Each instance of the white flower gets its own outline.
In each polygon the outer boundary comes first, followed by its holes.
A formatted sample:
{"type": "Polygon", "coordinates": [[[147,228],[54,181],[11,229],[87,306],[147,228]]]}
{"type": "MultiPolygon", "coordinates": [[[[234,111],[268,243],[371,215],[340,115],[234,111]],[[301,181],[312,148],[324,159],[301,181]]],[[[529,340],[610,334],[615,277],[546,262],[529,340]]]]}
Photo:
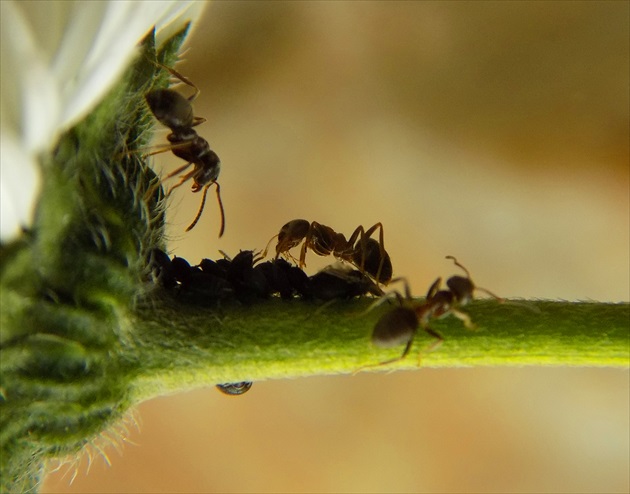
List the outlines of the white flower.
{"type": "Polygon", "coordinates": [[[139,42],[149,30],[156,26],[158,44],[200,14],[204,2],[176,1],[26,1],[0,0],[1,87],[0,92],[0,242],[5,243],[15,239],[23,228],[30,225],[41,182],[38,156],[53,148],[60,134],[78,122],[99,102],[129,64],[139,42]]]}

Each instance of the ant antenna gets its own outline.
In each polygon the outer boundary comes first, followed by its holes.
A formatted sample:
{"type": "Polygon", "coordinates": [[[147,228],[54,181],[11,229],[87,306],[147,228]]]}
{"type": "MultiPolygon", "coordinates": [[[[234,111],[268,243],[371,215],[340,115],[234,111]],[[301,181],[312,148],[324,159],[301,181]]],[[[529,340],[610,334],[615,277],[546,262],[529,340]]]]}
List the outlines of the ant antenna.
{"type": "Polygon", "coordinates": [[[201,215],[204,208],[208,189],[210,184],[209,184],[204,187],[201,204],[197,214],[192,223],[187,227],[185,231],[187,232],[191,230],[197,223],[201,215]]]}
{"type": "Polygon", "coordinates": [[[218,182],[214,182],[216,186],[216,192],[218,203],[219,204],[221,221],[220,226],[219,239],[223,235],[225,227],[225,220],[224,209],[220,194],[220,186],[218,182]]]}
{"type": "MultiPolygon", "coordinates": [[[[220,186],[218,182],[213,182],[216,186],[216,191],[218,203],[219,204],[221,221],[220,227],[219,238],[223,235],[225,227],[225,218],[223,205],[220,194],[220,186]]],[[[203,211],[205,204],[208,189],[211,184],[207,184],[204,188],[201,204],[197,214],[192,223],[187,227],[186,232],[190,231],[197,223],[203,211]]]]}
{"type": "MultiPolygon", "coordinates": [[[[470,275],[468,270],[463,265],[459,263],[455,257],[450,255],[448,255],[444,258],[453,260],[455,265],[461,268],[466,274],[469,279],[470,277],[470,275]]],[[[495,297],[498,298],[500,297],[495,297]]]]}

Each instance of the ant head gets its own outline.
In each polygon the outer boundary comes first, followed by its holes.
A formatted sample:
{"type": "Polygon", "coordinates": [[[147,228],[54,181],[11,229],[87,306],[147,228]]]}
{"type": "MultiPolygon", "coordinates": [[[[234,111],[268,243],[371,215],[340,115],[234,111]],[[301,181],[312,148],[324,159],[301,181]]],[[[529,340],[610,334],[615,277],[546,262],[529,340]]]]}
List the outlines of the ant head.
{"type": "Polygon", "coordinates": [[[453,276],[447,280],[447,285],[453,294],[458,303],[464,305],[471,301],[472,299],[475,286],[471,280],[469,271],[461,264],[457,260],[454,256],[449,255],[445,258],[453,260],[454,264],[462,269],[465,273],[467,277],[457,276],[453,276]]]}
{"type": "Polygon", "coordinates": [[[289,250],[299,244],[306,236],[310,228],[310,224],[307,220],[301,219],[296,219],[285,224],[280,230],[278,237],[278,243],[276,247],[276,253],[279,255],[289,250]]]}
{"type": "Polygon", "coordinates": [[[197,168],[194,173],[193,177],[194,181],[193,188],[193,192],[198,191],[202,186],[209,185],[216,182],[220,173],[221,163],[218,157],[214,151],[210,150],[204,155],[203,166],[197,168]]]}
{"type": "Polygon", "coordinates": [[[469,277],[453,276],[447,280],[446,284],[459,304],[464,305],[471,301],[473,297],[473,293],[475,289],[475,286],[469,277]]]}
{"type": "Polygon", "coordinates": [[[464,305],[471,301],[473,297],[473,293],[475,290],[484,292],[502,303],[503,299],[487,289],[476,286],[472,281],[469,273],[467,269],[457,261],[455,257],[450,255],[445,258],[453,260],[455,265],[461,268],[466,274],[466,278],[459,276],[453,276],[447,281],[447,285],[454,295],[460,305],[464,305]]]}

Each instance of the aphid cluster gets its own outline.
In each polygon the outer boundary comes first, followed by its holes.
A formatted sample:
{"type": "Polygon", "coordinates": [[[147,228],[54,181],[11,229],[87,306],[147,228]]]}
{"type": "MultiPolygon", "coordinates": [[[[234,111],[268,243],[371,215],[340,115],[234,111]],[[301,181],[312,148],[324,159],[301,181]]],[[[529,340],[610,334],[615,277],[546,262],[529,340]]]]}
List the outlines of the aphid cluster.
{"type": "Polygon", "coordinates": [[[281,258],[262,262],[262,257],[249,250],[239,252],[232,260],[226,256],[219,260],[202,259],[198,265],[192,266],[186,259],[179,257],[170,258],[167,254],[158,249],[153,249],[149,254],[148,264],[154,281],[163,287],[172,291],[181,303],[191,303],[203,306],[211,306],[220,301],[235,300],[244,304],[249,304],[272,297],[278,297],[287,300],[297,297],[307,300],[322,300],[347,299],[368,294],[380,294],[380,290],[370,278],[356,269],[348,269],[343,266],[330,266],[309,277],[303,270],[281,258]]]}
{"type": "Polygon", "coordinates": [[[383,348],[389,348],[405,344],[405,348],[400,356],[375,365],[385,365],[404,359],[409,353],[419,327],[435,339],[434,343],[427,349],[432,350],[443,342],[443,337],[429,326],[430,321],[452,315],[461,320],[467,329],[474,329],[474,325],[469,315],[459,309],[472,300],[475,290],[483,291],[498,300],[504,300],[486,289],[475,286],[467,269],[452,256],[446,256],[465,272],[466,277],[456,275],[449,278],[446,283],[448,289],[440,289],[442,280],[439,276],[430,287],[424,302],[416,302],[412,299],[409,287],[405,282],[405,298],[396,292],[399,306],[387,312],[379,319],[374,327],[371,340],[374,345],[383,348]]]}
{"type": "Polygon", "coordinates": [[[197,223],[203,211],[208,188],[215,183],[221,218],[219,237],[223,235],[225,226],[224,211],[220,194],[220,186],[217,181],[220,170],[220,160],[218,156],[210,147],[208,142],[197,134],[193,127],[205,122],[205,118],[194,116],[191,102],[196,98],[200,91],[193,83],[172,68],[161,66],[181,81],[196,90],[188,99],[172,89],[156,89],[146,93],[145,98],[152,113],[159,122],[169,128],[171,132],[167,137],[170,144],[164,148],[148,154],[150,155],[168,151],[172,151],[175,156],[188,162],[167,175],[167,179],[177,175],[193,165],[193,170],[181,176],[179,182],[170,188],[168,194],[189,180],[193,179],[192,192],[203,191],[200,207],[196,216],[185,231],[190,231],[197,223]]]}
{"type": "MultiPolygon", "coordinates": [[[[181,302],[204,306],[216,305],[220,301],[234,300],[246,304],[276,296],[286,300],[296,297],[308,300],[322,300],[347,299],[368,294],[380,294],[380,290],[369,277],[355,269],[345,269],[345,267],[330,266],[309,277],[304,271],[283,259],[261,262],[262,258],[250,250],[239,252],[232,260],[227,256],[217,260],[202,259],[199,265],[193,266],[185,259],[180,257],[171,258],[161,250],[156,248],[149,251],[148,264],[153,281],[170,292],[181,302]]],[[[216,384],[218,390],[229,395],[239,395],[248,391],[252,386],[250,382],[216,384]]]]}
{"type": "Polygon", "coordinates": [[[310,250],[316,254],[322,256],[332,255],[338,259],[351,264],[357,268],[359,272],[369,275],[377,283],[386,285],[392,280],[392,265],[390,257],[384,247],[384,239],[382,223],[378,223],[366,230],[362,226],[358,226],[348,239],[341,233],[336,232],[330,227],[314,221],[310,223],[303,219],[295,219],[285,224],[277,235],[272,238],[269,243],[277,237],[278,241],[276,245],[276,260],[282,254],[291,258],[289,251],[302,243],[299,261],[299,266],[304,268],[307,250],[310,250]],[[375,240],[370,236],[379,229],[379,241],[375,240]]]}

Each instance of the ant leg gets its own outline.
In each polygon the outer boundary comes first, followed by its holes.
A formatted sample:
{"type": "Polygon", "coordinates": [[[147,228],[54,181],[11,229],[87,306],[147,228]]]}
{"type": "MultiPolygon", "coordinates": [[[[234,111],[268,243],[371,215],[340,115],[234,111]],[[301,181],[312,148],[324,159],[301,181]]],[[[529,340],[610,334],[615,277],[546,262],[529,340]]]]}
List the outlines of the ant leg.
{"type": "Polygon", "coordinates": [[[306,252],[311,242],[314,230],[314,225],[317,222],[312,222],[310,225],[306,235],[304,239],[302,247],[300,253],[300,257],[299,266],[302,270],[306,266],[305,262],[306,252]]]}
{"type": "Polygon", "coordinates": [[[471,317],[467,314],[463,312],[456,309],[450,309],[450,313],[454,315],[457,318],[462,321],[465,327],[470,330],[474,330],[476,329],[476,325],[472,322],[471,317]]]}
{"type": "Polygon", "coordinates": [[[138,148],[132,150],[128,150],[116,156],[118,160],[119,159],[125,156],[136,154],[141,154],[143,160],[151,156],[152,156],[170,151],[174,149],[182,148],[190,145],[187,141],[182,143],[161,145],[155,146],[150,146],[138,148]],[[146,151],[151,151],[143,155],[146,151]]]}
{"type": "Polygon", "coordinates": [[[380,366],[385,365],[397,362],[402,360],[406,358],[410,351],[415,337],[415,331],[414,331],[406,345],[404,350],[402,354],[398,357],[381,362],[375,365],[380,366]]]}
{"type": "Polygon", "coordinates": [[[405,294],[404,298],[398,291],[391,291],[384,294],[368,306],[368,308],[356,314],[355,317],[362,317],[366,315],[373,310],[384,303],[389,301],[394,295],[398,302],[401,307],[403,306],[405,301],[408,301],[412,299],[410,288],[406,278],[400,277],[392,281],[400,281],[404,283],[404,290],[405,294]]]}
{"type": "Polygon", "coordinates": [[[148,151],[152,149],[156,150],[144,155],[143,154],[143,158],[170,151],[174,149],[178,149],[183,148],[190,146],[190,142],[186,141],[187,142],[183,142],[174,144],[169,144],[161,146],[156,146],[143,148],[135,150],[134,152],[139,152],[148,151]]]}
{"type": "Polygon", "coordinates": [[[415,329],[406,345],[404,350],[402,354],[398,357],[397,357],[384,361],[374,364],[368,364],[360,367],[352,373],[354,375],[365,369],[391,364],[405,359],[409,353],[413,344],[415,336],[415,329]]]}
{"type": "Polygon", "coordinates": [[[171,178],[176,175],[177,175],[186,169],[191,165],[192,165],[192,162],[189,162],[170,173],[165,177],[166,179],[171,178]]]}
{"type": "MultiPolygon", "coordinates": [[[[427,326],[422,327],[426,333],[435,338],[435,340],[428,347],[424,349],[421,353],[433,351],[439,347],[444,341],[444,339],[441,334],[427,326]]],[[[420,354],[419,357],[420,359],[420,354]]]]}
{"type": "MultiPolygon", "coordinates": [[[[365,262],[367,239],[379,228],[379,249],[380,259],[375,278],[377,283],[381,283],[380,278],[384,264],[386,253],[384,246],[384,235],[382,223],[378,222],[366,231],[360,226],[353,232],[351,239],[355,239],[358,235],[362,251],[361,266],[361,271],[363,271],[365,262]]],[[[355,244],[352,240],[348,243],[355,244]]]]}
{"type": "MultiPolygon", "coordinates": [[[[196,170],[194,170],[181,177],[180,182],[179,182],[170,188],[167,194],[168,197],[173,191],[175,189],[183,184],[191,178],[192,178],[196,170]]],[[[168,174],[170,175],[165,178],[170,178],[172,174],[168,174]]]]}
{"type": "Polygon", "coordinates": [[[384,236],[383,227],[381,223],[379,222],[368,230],[365,234],[369,237],[372,233],[372,229],[380,228],[379,235],[380,262],[377,272],[376,279],[377,282],[380,282],[380,278],[385,259],[386,252],[384,246],[384,236]]]}
{"type": "Polygon", "coordinates": [[[359,271],[364,272],[365,256],[366,251],[364,238],[365,232],[362,225],[359,225],[353,232],[349,238],[347,243],[354,249],[354,246],[358,238],[360,243],[362,256],[361,257],[361,262],[359,266],[359,271]]]}
{"type": "Polygon", "coordinates": [[[304,241],[300,251],[299,267],[302,269],[306,267],[305,260],[306,252],[308,244],[307,245],[308,236],[304,241]]]}

